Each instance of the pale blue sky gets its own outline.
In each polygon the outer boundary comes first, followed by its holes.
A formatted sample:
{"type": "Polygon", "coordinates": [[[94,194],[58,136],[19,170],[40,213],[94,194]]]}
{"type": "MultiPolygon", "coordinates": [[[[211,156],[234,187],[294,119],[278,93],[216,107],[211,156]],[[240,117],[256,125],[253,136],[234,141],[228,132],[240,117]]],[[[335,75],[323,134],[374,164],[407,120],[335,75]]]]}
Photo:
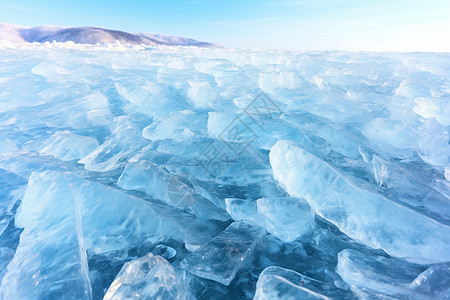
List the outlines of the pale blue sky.
{"type": "Polygon", "coordinates": [[[161,33],[186,36],[207,41],[218,42],[228,47],[247,48],[264,48],[302,50],[328,50],[423,51],[441,51],[450,52],[450,0],[444,0],[381,0],[377,1],[335,0],[285,0],[275,1],[261,0],[257,1],[233,0],[214,1],[198,0],[156,1],[130,0],[126,1],[106,0],[81,0],[77,1],[57,0],[0,0],[0,22],[13,23],[26,26],[45,25],[84,26],[96,26],[133,32],[161,33]]]}

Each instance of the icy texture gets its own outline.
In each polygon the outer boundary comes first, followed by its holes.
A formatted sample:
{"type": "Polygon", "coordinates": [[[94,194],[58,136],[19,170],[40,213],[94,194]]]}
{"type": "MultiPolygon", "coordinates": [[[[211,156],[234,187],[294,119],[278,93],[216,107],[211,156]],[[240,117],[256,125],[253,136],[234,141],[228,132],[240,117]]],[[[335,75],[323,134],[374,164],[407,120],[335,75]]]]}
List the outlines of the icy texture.
{"type": "Polygon", "coordinates": [[[409,264],[404,261],[377,255],[370,256],[354,250],[345,249],[338,254],[337,273],[354,289],[370,290],[374,293],[380,293],[386,296],[403,299],[447,299],[450,295],[450,279],[449,275],[450,269],[449,263],[445,263],[433,265],[422,272],[424,266],[413,265],[409,264]]]}
{"type": "Polygon", "coordinates": [[[429,297],[435,299],[450,299],[450,263],[445,263],[441,264],[433,265],[422,273],[410,284],[410,288],[414,289],[413,293],[421,296],[422,297],[429,297]]]}
{"type": "Polygon", "coordinates": [[[425,161],[431,164],[446,166],[450,165],[450,148],[448,143],[449,139],[449,132],[447,128],[443,126],[433,118],[426,120],[418,129],[419,133],[422,133],[421,138],[419,141],[420,157],[425,161]]]}
{"type": "Polygon", "coordinates": [[[244,199],[230,198],[225,199],[226,205],[226,210],[231,217],[236,221],[243,220],[248,220],[258,224],[263,224],[264,220],[263,217],[258,212],[257,202],[252,200],[244,199]]]}
{"type": "Polygon", "coordinates": [[[46,143],[45,141],[45,146],[40,152],[44,154],[52,155],[64,161],[83,158],[98,147],[98,143],[97,140],[91,137],[85,137],[77,135],[72,134],[67,131],[62,131],[64,132],[59,132],[50,137],[46,143]]]}
{"type": "Polygon", "coordinates": [[[64,298],[91,299],[91,287],[88,272],[88,267],[86,253],[83,246],[83,237],[79,203],[74,200],[73,192],[65,177],[52,176],[52,179],[41,183],[43,177],[35,173],[31,178],[20,210],[16,217],[16,226],[24,228],[19,245],[15,253],[13,260],[9,263],[0,288],[1,299],[43,299],[64,298]],[[51,210],[57,210],[57,214],[52,214],[53,218],[46,218],[46,214],[51,214],[51,210]],[[58,193],[51,192],[57,187],[58,193]]]}
{"type": "Polygon", "coordinates": [[[185,270],[201,277],[217,281],[225,285],[229,285],[234,278],[238,270],[246,263],[256,244],[260,239],[264,231],[257,226],[242,222],[234,222],[224,231],[201,248],[190,254],[183,261],[181,265],[185,270]]]}
{"type": "Polygon", "coordinates": [[[149,195],[163,201],[169,205],[180,208],[192,213],[201,219],[208,219],[227,220],[228,218],[224,211],[211,202],[200,195],[178,178],[164,170],[152,162],[142,160],[135,164],[132,163],[128,164],[118,181],[119,186],[127,190],[140,190],[145,192],[149,195]]]}
{"type": "Polygon", "coordinates": [[[367,289],[387,295],[403,298],[409,295],[415,294],[415,298],[420,299],[426,298],[426,295],[421,295],[408,287],[412,282],[420,273],[422,269],[418,266],[412,267],[403,261],[376,255],[368,256],[360,252],[346,249],[338,254],[337,272],[349,285],[364,289],[367,289]]]}
{"type": "Polygon", "coordinates": [[[60,172],[49,171],[41,173],[32,173],[25,196],[16,217],[16,226],[24,228],[21,238],[21,242],[3,280],[1,288],[5,298],[14,298],[15,290],[19,289],[24,292],[16,297],[25,298],[32,296],[37,298],[58,297],[66,293],[72,297],[89,298],[91,289],[87,272],[86,250],[93,253],[100,253],[131,248],[146,237],[151,237],[155,242],[164,237],[178,237],[181,228],[168,219],[162,225],[160,216],[156,214],[149,203],[112,189],[60,172]],[[42,290],[33,288],[37,282],[43,282],[42,290]],[[48,289],[51,284],[62,287],[54,290],[48,289]],[[25,263],[29,268],[20,268],[25,263]]]}
{"type": "Polygon", "coordinates": [[[177,253],[176,250],[171,247],[163,245],[157,245],[152,251],[152,252],[154,255],[158,255],[168,260],[174,259],[177,253]]]}
{"type": "MultiPolygon", "coordinates": [[[[168,259],[161,268],[189,285],[190,294],[198,299],[252,299],[255,295],[286,293],[296,298],[307,296],[337,299],[449,299],[450,223],[450,146],[449,142],[450,56],[444,53],[372,53],[259,51],[148,46],[119,44],[82,45],[73,43],[13,44],[0,41],[0,274],[2,299],[84,298],[102,299],[125,263],[147,259],[147,253],[160,254],[168,259]]],[[[40,36],[58,28],[36,28],[29,35],[40,36]]],[[[151,279],[132,286],[142,292],[151,279]]],[[[161,42],[167,37],[153,36],[161,42]]]]}
{"type": "Polygon", "coordinates": [[[279,141],[271,150],[270,156],[275,178],[281,182],[292,196],[306,198],[317,213],[336,224],[344,233],[375,248],[380,247],[392,255],[420,260],[439,261],[450,261],[450,227],[444,224],[439,223],[409,208],[393,202],[383,197],[356,185],[348,180],[329,165],[311,154],[289,142],[279,141]]]}
{"type": "Polygon", "coordinates": [[[286,198],[265,198],[257,200],[258,211],[264,218],[265,227],[267,231],[285,242],[291,242],[311,230],[314,225],[314,212],[310,207],[306,200],[302,199],[285,197],[286,198]]]}
{"type": "Polygon", "coordinates": [[[0,168],[0,237],[6,229],[8,225],[14,218],[14,214],[13,209],[18,200],[23,196],[24,191],[23,187],[27,184],[25,179],[13,173],[8,172],[0,168]]]}
{"type": "Polygon", "coordinates": [[[314,290],[328,289],[332,289],[332,287],[326,287],[323,283],[291,270],[275,266],[266,268],[259,276],[256,293],[253,299],[256,300],[283,299],[303,299],[320,300],[331,299],[314,290]]]}
{"type": "Polygon", "coordinates": [[[177,273],[174,269],[165,259],[160,256],[155,256],[151,253],[125,264],[108,290],[105,295],[104,300],[115,299],[196,299],[191,296],[187,283],[183,281],[181,274],[177,273]]]}

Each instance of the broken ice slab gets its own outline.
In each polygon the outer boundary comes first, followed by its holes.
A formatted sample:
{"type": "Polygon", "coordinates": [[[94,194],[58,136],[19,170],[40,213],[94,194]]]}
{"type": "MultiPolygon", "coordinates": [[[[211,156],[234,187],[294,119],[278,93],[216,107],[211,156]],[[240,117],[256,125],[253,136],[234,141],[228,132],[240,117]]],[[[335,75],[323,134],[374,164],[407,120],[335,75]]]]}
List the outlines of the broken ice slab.
{"type": "Polygon", "coordinates": [[[173,111],[178,111],[189,107],[184,98],[179,95],[177,90],[172,88],[165,82],[156,82],[150,78],[158,74],[158,70],[155,69],[151,70],[146,70],[144,76],[136,76],[136,70],[127,73],[122,70],[119,72],[121,73],[119,77],[115,76],[116,78],[115,87],[119,95],[128,101],[124,101],[125,110],[127,113],[140,112],[156,118],[166,116],[173,111]],[[128,80],[131,77],[137,77],[132,81],[128,80]],[[125,73],[127,77],[123,77],[125,73]]]}
{"type": "Polygon", "coordinates": [[[86,171],[75,168],[72,164],[62,161],[53,157],[45,155],[45,156],[34,153],[26,152],[27,153],[19,152],[17,153],[11,153],[7,155],[0,156],[0,167],[7,171],[23,178],[28,179],[33,172],[49,170],[69,171],[73,174],[81,175],[86,171]]]}
{"type": "Polygon", "coordinates": [[[86,170],[98,172],[105,172],[113,170],[123,166],[134,153],[149,142],[141,136],[141,130],[137,124],[133,123],[129,116],[121,116],[114,119],[114,126],[112,129],[112,135],[106,141],[93,151],[79,161],[79,163],[84,164],[86,170]]]}
{"type": "Polygon", "coordinates": [[[402,158],[412,157],[417,146],[417,142],[419,137],[416,131],[406,123],[401,120],[398,120],[391,118],[375,118],[369,121],[362,130],[363,134],[381,150],[391,154],[394,158],[396,156],[402,158]]]}
{"type": "Polygon", "coordinates": [[[0,141],[0,154],[8,153],[11,152],[15,152],[19,151],[19,149],[15,142],[12,140],[6,137],[2,137],[0,141]]]}
{"type": "MultiPolygon", "coordinates": [[[[355,250],[345,249],[338,254],[338,262],[336,271],[344,280],[347,283],[354,288],[371,291],[377,294],[385,295],[402,298],[413,297],[413,290],[409,287],[412,281],[423,271],[424,267],[419,265],[413,264],[400,259],[384,257],[380,255],[366,254],[355,250]]],[[[427,295],[415,293],[418,299],[428,299],[427,295]]]]}
{"type": "MultiPolygon", "coordinates": [[[[96,183],[85,180],[81,180],[77,196],[80,203],[80,212],[81,214],[85,248],[92,253],[102,253],[108,251],[128,249],[135,246],[145,238],[150,239],[155,242],[166,239],[182,239],[183,235],[183,228],[172,219],[157,212],[150,202],[129,195],[121,191],[96,183]]],[[[78,182],[75,178],[71,182],[78,182]]]]}
{"type": "Polygon", "coordinates": [[[315,214],[306,200],[300,198],[282,197],[277,197],[275,198],[263,198],[257,200],[257,206],[259,214],[263,217],[266,230],[270,233],[286,243],[291,242],[310,231],[314,228],[314,220],[315,214]]]}
{"type": "Polygon", "coordinates": [[[263,270],[260,275],[256,286],[256,290],[253,300],[260,300],[285,299],[304,299],[319,300],[332,299],[336,297],[336,299],[341,298],[345,295],[345,291],[340,291],[337,287],[309,277],[291,270],[276,266],[271,266],[263,270]],[[333,298],[330,298],[325,295],[328,295],[333,298]]]}
{"type": "Polygon", "coordinates": [[[380,187],[378,190],[384,195],[393,199],[397,199],[405,204],[413,206],[414,209],[444,224],[450,225],[450,206],[447,204],[450,198],[450,185],[447,184],[442,176],[435,170],[423,163],[415,161],[410,161],[394,162],[385,160],[374,154],[372,157],[372,170],[374,178],[380,187]]]}
{"type": "Polygon", "coordinates": [[[78,203],[74,201],[72,189],[64,176],[55,176],[41,184],[34,184],[40,180],[40,174],[34,173],[31,178],[22,203],[16,216],[16,226],[25,228],[20,237],[20,243],[12,260],[8,266],[0,288],[0,299],[91,299],[91,287],[88,272],[88,267],[86,255],[83,245],[83,239],[80,216],[74,212],[79,211],[78,203]]]}
{"type": "MultiPolygon", "coordinates": [[[[194,137],[196,133],[200,133],[206,129],[207,118],[203,115],[199,115],[190,110],[184,110],[182,111],[177,111],[170,113],[170,115],[166,117],[159,117],[158,120],[144,128],[142,132],[142,136],[152,141],[155,141],[169,139],[178,142],[187,143],[194,137]]],[[[177,151],[179,154],[180,150],[178,147],[177,151]]]]}
{"type": "Polygon", "coordinates": [[[8,226],[11,221],[14,217],[13,215],[5,214],[1,215],[0,213],[0,236],[1,236],[8,226]]]}
{"type": "Polygon", "coordinates": [[[172,139],[159,140],[148,147],[144,148],[140,155],[133,157],[132,161],[145,159],[164,166],[173,174],[184,176],[187,174],[199,180],[206,181],[212,181],[218,184],[222,184],[242,186],[247,186],[264,180],[268,180],[272,179],[270,168],[266,152],[253,149],[252,147],[245,147],[241,148],[238,155],[230,146],[219,139],[214,139],[202,137],[196,134],[196,138],[189,141],[177,142],[172,139]]]}
{"type": "Polygon", "coordinates": [[[70,131],[62,131],[54,134],[45,142],[45,146],[40,152],[44,154],[51,155],[64,161],[68,161],[76,159],[80,159],[87,155],[98,147],[98,142],[95,138],[87,136],[83,136],[71,133],[70,131]]]}
{"type": "Polygon", "coordinates": [[[357,131],[351,132],[339,125],[326,118],[304,111],[294,112],[284,113],[280,118],[284,121],[287,126],[297,129],[296,134],[293,134],[288,138],[300,144],[307,149],[313,149],[322,155],[326,155],[332,150],[350,158],[359,158],[360,154],[358,148],[366,141],[357,131]]]}
{"type": "Polygon", "coordinates": [[[450,153],[449,138],[448,127],[443,126],[433,118],[425,120],[421,126],[419,126],[417,130],[420,135],[418,144],[419,152],[419,156],[425,161],[433,165],[444,167],[449,166],[450,162],[450,153]]]}
{"type": "Polygon", "coordinates": [[[230,218],[223,209],[218,207],[212,202],[198,194],[195,190],[182,181],[181,179],[153,163],[145,160],[134,163],[129,163],[124,170],[118,181],[118,185],[124,189],[129,190],[137,190],[142,191],[153,197],[170,205],[184,210],[193,214],[200,219],[204,220],[211,219],[225,221],[230,218]]]}
{"type": "Polygon", "coordinates": [[[247,199],[229,198],[225,199],[226,206],[226,210],[231,217],[236,221],[247,220],[251,221],[255,223],[263,225],[264,221],[261,215],[258,214],[257,203],[254,201],[247,199]]]}
{"type": "Polygon", "coordinates": [[[1,288],[3,299],[29,299],[90,298],[90,285],[87,273],[86,250],[92,254],[109,252],[109,251],[130,249],[146,238],[156,242],[162,238],[183,240],[183,228],[172,220],[154,211],[151,203],[103,185],[85,180],[67,173],[52,171],[31,174],[25,196],[16,214],[16,226],[24,228],[16,254],[9,265],[1,288]],[[56,286],[55,290],[48,290],[48,286],[56,286]],[[21,294],[14,294],[19,288],[21,294]],[[37,283],[43,284],[36,288],[37,283]]]}
{"type": "Polygon", "coordinates": [[[254,224],[250,224],[241,221],[232,223],[229,227],[220,234],[205,245],[187,256],[181,263],[181,267],[187,271],[200,277],[213,280],[225,285],[229,285],[234,278],[239,269],[245,264],[257,243],[263,235],[265,231],[260,227],[254,224]]]}
{"type": "Polygon", "coordinates": [[[24,187],[27,183],[25,179],[12,173],[0,168],[0,237],[4,231],[7,227],[10,221],[14,218],[14,214],[12,210],[16,202],[21,199],[24,193],[24,187]]]}
{"type": "MultiPolygon", "coordinates": [[[[100,253],[110,251],[127,249],[136,246],[143,238],[150,238],[156,242],[162,239],[182,239],[182,228],[170,218],[166,218],[159,212],[157,212],[150,202],[137,198],[115,189],[96,183],[65,174],[64,175],[53,172],[44,173],[43,182],[51,182],[52,177],[65,176],[67,181],[65,185],[72,185],[75,191],[74,200],[79,201],[84,239],[84,247],[89,251],[95,253],[100,253]]],[[[60,195],[57,187],[55,187],[54,193],[60,195]]]]}
{"type": "Polygon", "coordinates": [[[154,256],[151,252],[146,255],[126,263],[125,263],[106,293],[103,299],[108,300],[133,299],[176,299],[180,300],[195,299],[191,294],[188,284],[183,280],[182,275],[175,271],[171,264],[160,256],[154,256]]]}
{"type": "Polygon", "coordinates": [[[1,287],[1,283],[3,276],[6,272],[8,263],[11,261],[14,256],[14,249],[7,247],[0,247],[0,289],[1,287]]]}
{"type": "Polygon", "coordinates": [[[351,183],[339,172],[323,161],[288,141],[280,141],[272,147],[270,154],[270,160],[275,177],[291,196],[304,198],[308,201],[315,212],[333,223],[342,231],[351,237],[374,248],[381,248],[391,255],[419,261],[438,262],[450,261],[450,227],[430,218],[411,208],[400,204],[351,183]]]}
{"type": "Polygon", "coordinates": [[[411,283],[410,288],[414,289],[414,294],[421,295],[426,295],[432,299],[450,299],[450,262],[445,263],[433,265],[423,272],[411,283]]]}

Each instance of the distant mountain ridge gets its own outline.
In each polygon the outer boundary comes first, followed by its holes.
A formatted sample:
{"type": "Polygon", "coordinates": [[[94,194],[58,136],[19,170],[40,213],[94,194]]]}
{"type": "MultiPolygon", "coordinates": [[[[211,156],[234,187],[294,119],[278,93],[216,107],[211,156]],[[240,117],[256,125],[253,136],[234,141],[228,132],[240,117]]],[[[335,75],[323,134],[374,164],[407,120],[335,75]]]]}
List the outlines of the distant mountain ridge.
{"type": "Polygon", "coordinates": [[[184,37],[157,34],[139,33],[135,34],[122,31],[106,29],[97,27],[71,27],[49,26],[25,27],[17,25],[4,23],[0,23],[0,40],[6,40],[15,43],[31,43],[36,42],[40,43],[49,42],[66,42],[71,41],[77,44],[117,43],[117,41],[123,44],[156,46],[156,45],[179,46],[216,47],[221,47],[215,44],[184,37]]]}

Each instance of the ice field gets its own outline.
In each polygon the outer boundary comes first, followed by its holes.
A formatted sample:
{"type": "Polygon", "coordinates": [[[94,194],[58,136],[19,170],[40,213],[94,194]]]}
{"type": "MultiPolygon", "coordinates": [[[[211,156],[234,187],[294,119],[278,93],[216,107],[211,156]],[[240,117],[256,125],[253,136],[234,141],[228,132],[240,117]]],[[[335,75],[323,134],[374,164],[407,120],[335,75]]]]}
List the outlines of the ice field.
{"type": "Polygon", "coordinates": [[[450,299],[450,54],[418,53],[301,52],[108,45],[83,46],[67,43],[18,45],[0,44],[0,299],[414,299],[450,299]]]}

